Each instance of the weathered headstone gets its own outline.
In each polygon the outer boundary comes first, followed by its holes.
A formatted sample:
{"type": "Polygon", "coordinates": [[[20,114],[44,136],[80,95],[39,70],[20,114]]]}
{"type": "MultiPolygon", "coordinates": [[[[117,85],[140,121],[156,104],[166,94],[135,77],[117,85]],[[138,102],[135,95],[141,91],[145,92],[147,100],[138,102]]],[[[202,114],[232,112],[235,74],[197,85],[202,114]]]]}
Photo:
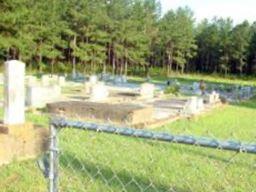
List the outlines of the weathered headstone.
{"type": "Polygon", "coordinates": [[[61,86],[65,86],[66,82],[65,77],[63,76],[59,76],[58,79],[58,85],[61,86]]]}
{"type": "Polygon", "coordinates": [[[92,84],[96,84],[98,81],[98,79],[96,75],[91,75],[89,78],[89,82],[92,84]]]}
{"type": "Polygon", "coordinates": [[[214,104],[220,101],[220,97],[218,93],[214,91],[210,94],[203,95],[205,96],[203,98],[205,103],[210,104],[214,104]]]}
{"type": "Polygon", "coordinates": [[[93,84],[91,87],[90,100],[93,101],[100,101],[104,100],[108,97],[109,93],[108,89],[107,88],[104,84],[105,83],[99,82],[101,83],[93,84]]]}
{"type": "Polygon", "coordinates": [[[0,165],[4,164],[8,164],[14,160],[22,160],[38,156],[42,152],[47,150],[47,146],[49,135],[47,129],[38,129],[38,126],[34,125],[31,123],[25,121],[25,92],[25,64],[20,61],[12,60],[5,63],[4,84],[4,121],[0,126],[0,165]],[[3,133],[1,130],[5,130],[3,133]]]}
{"type": "Polygon", "coordinates": [[[189,115],[195,114],[199,112],[198,105],[197,97],[192,97],[188,99],[185,110],[185,113],[189,115]]]}
{"type": "Polygon", "coordinates": [[[145,83],[141,85],[140,91],[140,95],[141,97],[146,99],[150,99],[154,98],[154,94],[155,88],[154,84],[146,83],[145,83]]]}
{"type": "Polygon", "coordinates": [[[23,124],[25,123],[25,113],[24,115],[25,107],[25,64],[20,61],[14,60],[9,61],[5,62],[4,84],[4,124],[8,125],[23,124]]]}
{"type": "Polygon", "coordinates": [[[204,103],[203,98],[198,97],[194,96],[194,97],[189,98],[186,104],[185,110],[185,114],[192,115],[200,113],[203,109],[204,111],[204,103]]]}

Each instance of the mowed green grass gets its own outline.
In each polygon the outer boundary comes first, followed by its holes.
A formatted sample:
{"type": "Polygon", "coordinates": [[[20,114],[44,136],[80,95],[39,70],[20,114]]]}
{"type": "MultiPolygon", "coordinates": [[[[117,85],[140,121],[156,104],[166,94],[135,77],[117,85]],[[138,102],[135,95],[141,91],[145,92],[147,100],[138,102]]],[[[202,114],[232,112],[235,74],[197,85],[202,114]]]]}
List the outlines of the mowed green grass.
{"type": "MultiPolygon", "coordinates": [[[[155,83],[164,83],[168,80],[173,80],[175,79],[182,83],[189,83],[198,82],[201,80],[203,80],[208,83],[220,84],[229,85],[237,84],[240,85],[245,85],[256,86],[256,77],[243,77],[235,76],[221,77],[215,74],[210,75],[198,74],[180,74],[174,73],[169,77],[164,76],[153,73],[152,74],[151,78],[152,77],[151,81],[155,83]]],[[[137,82],[144,82],[145,80],[146,79],[140,76],[131,76],[128,78],[130,81],[137,82]]]]}
{"type": "MultiPolygon", "coordinates": [[[[249,192],[255,191],[256,187],[256,155],[238,153],[192,146],[152,141],[147,140],[78,130],[64,129],[59,134],[59,145],[61,150],[60,157],[60,191],[90,191],[94,192],[99,191],[132,191],[175,191],[179,192],[202,191],[249,192]]],[[[212,137],[222,139],[232,139],[239,140],[251,143],[256,143],[256,97],[250,101],[244,102],[238,105],[228,105],[217,108],[210,112],[195,118],[181,120],[156,129],[153,131],[163,131],[175,134],[183,134],[212,137]]],[[[23,191],[46,191],[47,187],[47,183],[38,168],[35,159],[22,162],[15,162],[9,165],[0,168],[0,191],[16,192],[23,191]]],[[[40,115],[28,114],[27,119],[47,126],[47,117],[40,115]]]]}

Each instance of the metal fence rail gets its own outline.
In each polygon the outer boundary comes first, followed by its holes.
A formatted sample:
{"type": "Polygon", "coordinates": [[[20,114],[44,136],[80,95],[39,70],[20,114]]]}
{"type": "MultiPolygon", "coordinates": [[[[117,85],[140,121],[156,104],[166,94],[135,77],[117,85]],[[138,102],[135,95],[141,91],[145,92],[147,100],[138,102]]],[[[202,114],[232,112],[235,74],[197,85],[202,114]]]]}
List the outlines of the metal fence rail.
{"type": "Polygon", "coordinates": [[[250,144],[242,143],[239,141],[218,141],[220,140],[204,137],[198,137],[187,135],[173,135],[168,133],[164,133],[145,130],[136,129],[128,128],[120,128],[109,125],[90,123],[83,122],[77,121],[73,121],[62,119],[55,119],[50,123],[57,128],[72,128],[91,131],[108,133],[111,134],[115,134],[125,136],[154,140],[167,142],[184,144],[196,146],[226,150],[247,153],[256,154],[256,144],[250,144]]]}

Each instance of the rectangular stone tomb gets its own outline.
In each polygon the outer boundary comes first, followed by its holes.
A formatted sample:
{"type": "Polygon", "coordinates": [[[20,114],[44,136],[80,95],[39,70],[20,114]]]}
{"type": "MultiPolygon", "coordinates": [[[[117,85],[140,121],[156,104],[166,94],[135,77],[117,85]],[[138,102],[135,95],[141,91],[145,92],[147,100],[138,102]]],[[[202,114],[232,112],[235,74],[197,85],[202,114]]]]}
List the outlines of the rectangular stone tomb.
{"type": "Polygon", "coordinates": [[[162,108],[173,109],[184,109],[187,102],[187,99],[168,99],[164,100],[160,100],[156,101],[153,103],[154,107],[162,108]]]}
{"type": "Polygon", "coordinates": [[[107,123],[111,122],[119,124],[125,124],[132,125],[146,123],[152,121],[153,115],[153,107],[149,106],[146,107],[132,104],[112,104],[102,103],[88,102],[72,101],[67,102],[60,102],[47,104],[47,108],[49,113],[60,114],[58,115],[63,115],[68,118],[78,118],[85,119],[100,120],[107,123]]]}
{"type": "Polygon", "coordinates": [[[46,103],[56,101],[61,95],[61,90],[60,86],[55,85],[53,86],[47,86],[43,87],[39,86],[31,86],[27,87],[26,96],[26,105],[30,107],[34,107],[39,108],[45,107],[46,103]]]}

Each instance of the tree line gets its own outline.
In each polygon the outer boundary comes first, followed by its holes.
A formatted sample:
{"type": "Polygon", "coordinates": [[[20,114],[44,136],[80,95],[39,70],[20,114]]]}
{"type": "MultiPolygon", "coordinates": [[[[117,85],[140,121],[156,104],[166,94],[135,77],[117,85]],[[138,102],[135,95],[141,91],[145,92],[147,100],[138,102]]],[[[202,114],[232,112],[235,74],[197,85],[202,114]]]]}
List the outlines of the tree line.
{"type": "Polygon", "coordinates": [[[174,71],[182,73],[187,72],[197,72],[231,74],[254,74],[256,70],[256,23],[251,24],[246,21],[240,24],[234,25],[232,19],[216,18],[196,23],[192,11],[187,7],[171,10],[164,15],[161,14],[161,3],[155,0],[38,0],[0,0],[0,60],[17,59],[24,60],[30,69],[35,69],[41,72],[46,70],[54,72],[61,71],[71,71],[75,74],[79,70],[87,73],[104,72],[111,72],[115,74],[124,74],[136,70],[144,71],[148,76],[151,68],[162,68],[168,76],[174,71]]]}

